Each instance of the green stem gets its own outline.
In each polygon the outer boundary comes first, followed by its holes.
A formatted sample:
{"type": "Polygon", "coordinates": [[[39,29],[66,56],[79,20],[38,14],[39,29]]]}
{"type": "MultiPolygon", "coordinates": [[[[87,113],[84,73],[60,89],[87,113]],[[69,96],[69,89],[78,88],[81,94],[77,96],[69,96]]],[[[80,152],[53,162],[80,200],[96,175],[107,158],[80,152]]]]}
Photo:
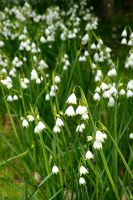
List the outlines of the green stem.
{"type": "MultiPolygon", "coordinates": [[[[0,163],[0,166],[7,164],[9,162],[18,158],[20,158],[28,154],[28,150],[26,150],[26,151],[20,154],[8,159],[9,160],[4,161],[0,163]]],[[[34,147],[33,145],[32,149],[34,147]]]]}
{"type": "Polygon", "coordinates": [[[42,133],[40,133],[39,136],[40,136],[40,140],[42,148],[44,158],[46,170],[47,172],[47,174],[49,174],[49,170],[48,163],[49,163],[47,159],[47,155],[46,155],[44,143],[42,135],[42,133]]]}
{"type": "Polygon", "coordinates": [[[68,90],[70,86],[70,82],[71,82],[74,69],[76,65],[77,60],[79,55],[80,50],[79,50],[76,55],[76,57],[71,70],[68,82],[66,92],[67,90],[66,95],[68,92],[68,90]]]}
{"type": "Polygon", "coordinates": [[[38,192],[38,191],[49,178],[51,177],[52,173],[50,173],[40,184],[34,192],[29,196],[27,200],[32,199],[30,198],[38,192]]]}
{"type": "Polygon", "coordinates": [[[61,189],[55,193],[49,200],[53,200],[63,189],[61,189]]]}
{"type": "Polygon", "coordinates": [[[112,136],[108,130],[106,130],[111,139],[117,150],[121,158],[121,159],[125,166],[132,179],[133,179],[133,174],[130,169],[127,163],[120,150],[118,146],[112,136]]]}
{"type": "MultiPolygon", "coordinates": [[[[96,128],[92,115],[90,111],[89,106],[88,107],[88,111],[91,122],[94,130],[94,132],[96,132],[96,128]]],[[[94,133],[92,133],[93,137],[95,136],[94,133]]]]}
{"type": "Polygon", "coordinates": [[[97,166],[96,164],[96,200],[98,200],[98,185],[99,179],[97,166]]]}
{"type": "Polygon", "coordinates": [[[9,107],[5,97],[5,94],[3,88],[1,87],[4,100],[4,104],[5,103],[8,114],[9,118],[11,122],[12,127],[16,137],[19,142],[19,143],[21,147],[21,142],[20,142],[18,134],[13,120],[9,107]]]}
{"type": "Polygon", "coordinates": [[[100,153],[104,166],[109,179],[113,190],[115,194],[117,200],[120,200],[120,198],[117,190],[114,183],[111,175],[106,161],[102,150],[101,149],[100,153]]]}
{"type": "MultiPolygon", "coordinates": [[[[117,129],[117,101],[115,105],[115,109],[114,124],[114,137],[116,144],[118,144],[117,129]]],[[[115,167],[115,183],[117,183],[118,171],[118,157],[117,150],[118,149],[114,148],[114,153],[115,167]]]]}

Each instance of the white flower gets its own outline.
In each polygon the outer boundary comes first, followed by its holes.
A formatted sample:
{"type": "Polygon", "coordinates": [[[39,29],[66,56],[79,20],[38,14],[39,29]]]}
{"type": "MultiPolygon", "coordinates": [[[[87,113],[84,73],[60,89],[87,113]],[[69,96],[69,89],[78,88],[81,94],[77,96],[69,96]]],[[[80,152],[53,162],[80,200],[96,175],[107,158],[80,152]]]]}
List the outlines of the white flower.
{"type": "Polygon", "coordinates": [[[115,103],[115,101],[113,97],[111,96],[109,99],[108,105],[109,107],[113,107],[115,103]]]}
{"type": "Polygon", "coordinates": [[[81,123],[83,124],[78,125],[76,129],[76,132],[83,132],[83,131],[85,128],[85,124],[81,123]]]}
{"type": "Polygon", "coordinates": [[[33,122],[34,120],[34,119],[33,115],[28,115],[27,117],[29,122],[33,122]]]}
{"type": "Polygon", "coordinates": [[[40,84],[41,83],[41,79],[39,78],[36,79],[36,84],[40,84]]]}
{"type": "Polygon", "coordinates": [[[125,95],[126,93],[124,89],[121,89],[119,93],[121,96],[125,95]]]}
{"type": "Polygon", "coordinates": [[[40,41],[42,44],[46,43],[46,39],[42,36],[41,35],[40,41]]]}
{"type": "Polygon", "coordinates": [[[49,29],[45,29],[45,33],[47,37],[50,33],[49,29]]]}
{"type": "Polygon", "coordinates": [[[23,127],[28,127],[29,125],[28,121],[25,119],[23,119],[22,124],[23,127]]]}
{"type": "Polygon", "coordinates": [[[89,142],[94,138],[92,136],[87,136],[87,141],[89,142]]]}
{"type": "Polygon", "coordinates": [[[69,66],[70,64],[69,60],[66,60],[65,63],[66,66],[69,66]]]}
{"type": "Polygon", "coordinates": [[[133,44],[132,40],[129,40],[128,42],[128,46],[132,46],[133,44]]]}
{"type": "Polygon", "coordinates": [[[111,68],[113,69],[109,70],[107,75],[110,77],[116,76],[117,74],[116,69],[115,68],[111,68]]]}
{"type": "Polygon", "coordinates": [[[67,103],[72,104],[77,104],[77,99],[75,94],[73,93],[68,97],[67,102],[67,103]]]}
{"type": "Polygon", "coordinates": [[[87,51],[85,51],[84,54],[84,56],[87,56],[85,57],[89,56],[89,52],[87,51]]]}
{"type": "Polygon", "coordinates": [[[92,63],[91,67],[92,69],[96,69],[97,67],[95,63],[92,63]]]}
{"type": "Polygon", "coordinates": [[[87,157],[85,158],[89,160],[94,158],[94,156],[91,151],[88,150],[86,153],[85,157],[87,157]]]}
{"type": "Polygon", "coordinates": [[[9,75],[13,77],[17,76],[16,75],[16,70],[17,69],[13,68],[9,71],[9,75]]]}
{"type": "Polygon", "coordinates": [[[125,62],[125,68],[128,69],[129,67],[129,60],[126,64],[125,62]]]}
{"type": "Polygon", "coordinates": [[[103,91],[107,90],[109,87],[106,83],[102,82],[102,85],[101,83],[100,87],[102,90],[103,91]]]}
{"type": "Polygon", "coordinates": [[[130,139],[133,139],[133,133],[130,133],[129,136],[130,139]]]}
{"type": "Polygon", "coordinates": [[[96,46],[97,49],[100,49],[101,47],[102,46],[98,43],[96,46]]]}
{"type": "Polygon", "coordinates": [[[101,80],[103,76],[103,74],[101,70],[97,70],[97,72],[95,78],[95,82],[97,82],[101,80]]]}
{"type": "Polygon", "coordinates": [[[58,167],[54,165],[52,169],[52,173],[55,174],[59,173],[59,171],[58,167]]]}
{"type": "Polygon", "coordinates": [[[130,38],[133,39],[133,31],[130,35],[130,38]]]}
{"type": "Polygon", "coordinates": [[[127,93],[127,98],[129,98],[133,96],[133,92],[130,90],[128,90],[127,93]]]}
{"type": "Polygon", "coordinates": [[[118,92],[117,91],[116,87],[115,86],[111,86],[110,90],[109,91],[112,96],[112,93],[115,97],[116,96],[118,92]]]}
{"type": "Polygon", "coordinates": [[[50,95],[48,94],[46,94],[45,99],[47,102],[50,98],[50,95]]]}
{"type": "Polygon", "coordinates": [[[39,121],[38,126],[39,130],[41,130],[41,131],[46,128],[44,124],[42,123],[44,122],[39,121]]]}
{"type": "Polygon", "coordinates": [[[100,93],[101,92],[101,88],[100,87],[96,87],[95,92],[100,93]]]}
{"type": "Polygon", "coordinates": [[[52,85],[51,87],[51,91],[55,92],[56,91],[58,90],[58,86],[56,85],[52,85]]]}
{"type": "Polygon", "coordinates": [[[127,89],[132,89],[133,91],[133,80],[130,80],[127,85],[127,89]]]}
{"type": "Polygon", "coordinates": [[[121,35],[121,37],[127,37],[127,33],[126,29],[124,29],[121,35]]]}
{"type": "Polygon", "coordinates": [[[17,101],[18,100],[18,96],[16,95],[14,95],[13,98],[14,101],[17,101]]]}
{"type": "Polygon", "coordinates": [[[71,106],[70,105],[67,109],[66,108],[65,115],[69,116],[73,116],[71,117],[75,116],[75,112],[73,107],[71,106]]]}
{"type": "Polygon", "coordinates": [[[66,37],[64,33],[61,33],[60,38],[63,42],[64,41],[66,40],[66,37]]]}
{"type": "Polygon", "coordinates": [[[103,97],[106,98],[110,98],[111,95],[109,90],[103,92],[103,97]]]}
{"type": "Polygon", "coordinates": [[[60,133],[61,130],[59,126],[57,125],[55,125],[53,129],[53,132],[56,133],[60,133]]]}
{"type": "Polygon", "coordinates": [[[13,87],[12,83],[12,79],[8,76],[5,78],[7,79],[1,80],[1,83],[7,87],[9,89],[11,89],[13,87]]]}
{"type": "MultiPolygon", "coordinates": [[[[55,91],[51,90],[49,94],[49,96],[53,97],[56,96],[55,91]]],[[[48,98],[48,94],[47,97],[48,98]]],[[[48,100],[50,99],[46,99],[48,100]]]]}
{"type": "Polygon", "coordinates": [[[100,101],[100,95],[97,93],[95,93],[93,97],[94,100],[96,101],[100,101]]]}
{"type": "Polygon", "coordinates": [[[12,96],[10,94],[7,98],[7,101],[12,102],[13,100],[12,96]]]}
{"type": "Polygon", "coordinates": [[[93,144],[93,148],[96,149],[101,149],[102,147],[102,142],[101,142],[97,140],[95,140],[93,144]]]}
{"type": "Polygon", "coordinates": [[[82,177],[80,177],[79,182],[80,185],[82,185],[86,184],[86,182],[84,178],[82,177]]]}
{"type": "Polygon", "coordinates": [[[101,132],[102,131],[97,130],[96,133],[96,137],[95,137],[97,141],[104,142],[104,139],[108,138],[107,137],[107,135],[106,134],[101,132]]]}
{"type": "Polygon", "coordinates": [[[56,75],[55,78],[55,83],[59,83],[61,81],[60,77],[56,75]]]}
{"type": "Polygon", "coordinates": [[[85,120],[90,118],[89,117],[87,113],[83,113],[81,117],[81,119],[85,120]]]}
{"type": "Polygon", "coordinates": [[[121,44],[127,45],[125,44],[127,44],[127,40],[128,39],[124,38],[121,40],[121,44]]]}
{"type": "Polygon", "coordinates": [[[46,69],[48,68],[48,64],[43,60],[40,60],[39,67],[38,68],[39,70],[46,69]]]}
{"type": "Polygon", "coordinates": [[[95,62],[99,62],[99,60],[100,58],[98,53],[96,53],[95,52],[94,57],[95,62]]]}
{"type": "Polygon", "coordinates": [[[34,133],[39,133],[40,131],[37,125],[34,129],[34,133]]]}
{"type": "Polygon", "coordinates": [[[63,67],[64,72],[65,71],[69,68],[65,65],[63,67]]]}
{"type": "Polygon", "coordinates": [[[58,86],[57,85],[53,85],[52,84],[51,89],[49,94],[51,97],[56,96],[56,91],[58,90],[58,86]]]}
{"type": "Polygon", "coordinates": [[[37,80],[38,79],[38,75],[35,69],[34,68],[31,72],[31,80],[37,80]]]}
{"type": "Polygon", "coordinates": [[[44,124],[40,121],[39,121],[34,130],[35,133],[39,133],[45,129],[46,128],[44,124]]]}
{"type": "Polygon", "coordinates": [[[84,115],[82,114],[87,113],[87,107],[85,106],[79,105],[76,110],[76,114],[79,115],[77,114],[82,115],[84,115]]]}
{"type": "Polygon", "coordinates": [[[89,35],[87,33],[82,39],[82,43],[83,45],[87,44],[87,43],[89,39],[89,35]]]}
{"type": "Polygon", "coordinates": [[[3,41],[0,41],[0,47],[3,47],[5,45],[3,41]]]}
{"type": "Polygon", "coordinates": [[[85,174],[89,173],[87,169],[83,166],[81,166],[80,169],[80,176],[85,175],[85,174]]]}
{"type": "Polygon", "coordinates": [[[110,53],[112,50],[108,47],[106,47],[105,51],[107,52],[105,53],[110,53]]]}
{"type": "Polygon", "coordinates": [[[21,84],[20,82],[22,89],[24,89],[28,88],[29,80],[26,78],[22,79],[21,80],[21,84]]]}
{"type": "Polygon", "coordinates": [[[80,56],[79,59],[80,62],[82,62],[86,61],[86,57],[84,56],[80,56]]]}
{"type": "Polygon", "coordinates": [[[102,144],[107,137],[108,136],[104,133],[98,130],[96,132],[95,140],[93,144],[93,148],[96,149],[101,149],[102,148],[102,144]]]}
{"type": "Polygon", "coordinates": [[[91,46],[91,49],[96,49],[96,46],[94,42],[91,46]]]}
{"type": "Polygon", "coordinates": [[[58,117],[56,120],[56,125],[60,127],[63,126],[64,126],[64,122],[58,117]]]}
{"type": "Polygon", "coordinates": [[[103,45],[103,43],[102,39],[99,39],[98,42],[100,45],[103,45]]]}
{"type": "Polygon", "coordinates": [[[103,62],[104,61],[104,57],[102,56],[98,58],[100,59],[96,61],[103,62]]]}
{"type": "MultiPolygon", "coordinates": [[[[4,68],[2,68],[1,71],[2,74],[6,74],[7,72],[8,71],[4,68]]],[[[10,73],[9,71],[9,75],[12,75],[10,73]]]]}

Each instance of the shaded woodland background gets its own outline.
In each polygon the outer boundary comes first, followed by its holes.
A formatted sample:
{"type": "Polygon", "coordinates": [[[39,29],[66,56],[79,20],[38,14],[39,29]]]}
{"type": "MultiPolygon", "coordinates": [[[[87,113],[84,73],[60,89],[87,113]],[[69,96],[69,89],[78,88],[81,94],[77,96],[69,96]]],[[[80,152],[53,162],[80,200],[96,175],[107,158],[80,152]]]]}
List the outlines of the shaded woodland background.
{"type": "MultiPolygon", "coordinates": [[[[115,12],[125,11],[126,15],[129,11],[130,13],[133,9],[133,0],[87,0],[87,4],[89,5],[93,5],[95,9],[95,10],[100,17],[104,19],[105,16],[105,20],[107,17],[111,17],[117,13],[115,12]]],[[[23,4],[26,2],[33,5],[33,6],[37,6],[37,7],[40,11],[43,10],[49,6],[53,4],[54,6],[54,4],[65,8],[66,7],[72,3],[77,3],[81,1],[79,0],[0,0],[0,8],[2,8],[6,7],[7,4],[15,4],[13,3],[19,4],[23,4]]]]}
{"type": "MultiPolygon", "coordinates": [[[[98,17],[99,25],[97,31],[96,29],[96,34],[101,37],[105,44],[110,47],[113,51],[112,50],[113,57],[117,59],[119,57],[121,62],[124,62],[125,54],[126,56],[127,52],[126,48],[121,45],[120,44],[121,38],[121,34],[124,28],[129,27],[133,30],[133,0],[87,0],[87,7],[93,6],[93,13],[98,17]]],[[[75,3],[79,4],[80,0],[0,0],[0,10],[2,10],[7,6],[11,6],[12,8],[12,5],[16,4],[21,6],[22,5],[26,2],[32,5],[33,9],[35,9],[39,11],[37,12],[43,14],[45,10],[50,6],[58,6],[62,9],[67,10],[67,9],[71,4],[75,3]]]]}

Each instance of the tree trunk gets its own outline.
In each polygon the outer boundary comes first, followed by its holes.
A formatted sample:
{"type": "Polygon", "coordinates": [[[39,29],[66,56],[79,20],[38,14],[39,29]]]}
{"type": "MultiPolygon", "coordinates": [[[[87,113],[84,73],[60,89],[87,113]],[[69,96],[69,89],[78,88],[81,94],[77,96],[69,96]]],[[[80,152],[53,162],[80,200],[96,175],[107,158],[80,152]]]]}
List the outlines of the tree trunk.
{"type": "Polygon", "coordinates": [[[101,16],[106,19],[106,18],[110,18],[113,14],[114,10],[114,0],[101,0],[101,16]]]}
{"type": "Polygon", "coordinates": [[[133,0],[123,0],[123,7],[126,9],[133,9],[133,0]]]}

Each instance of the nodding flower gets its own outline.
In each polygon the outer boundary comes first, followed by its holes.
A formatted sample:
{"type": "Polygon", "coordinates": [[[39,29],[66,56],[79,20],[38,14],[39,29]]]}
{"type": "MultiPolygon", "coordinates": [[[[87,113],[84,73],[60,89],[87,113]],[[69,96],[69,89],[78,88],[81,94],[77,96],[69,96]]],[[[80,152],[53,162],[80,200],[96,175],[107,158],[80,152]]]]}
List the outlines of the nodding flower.
{"type": "Polygon", "coordinates": [[[55,174],[59,173],[59,170],[57,166],[55,164],[52,168],[52,173],[55,174]]]}
{"type": "Polygon", "coordinates": [[[77,99],[75,94],[73,93],[68,97],[67,102],[69,104],[77,104],[77,99]]]}
{"type": "Polygon", "coordinates": [[[86,182],[84,178],[82,177],[80,177],[79,182],[80,185],[82,185],[86,184],[86,182]]]}
{"type": "Polygon", "coordinates": [[[75,117],[75,112],[73,107],[71,106],[70,106],[66,109],[65,114],[65,115],[73,117],[74,115],[75,117]]]}
{"type": "Polygon", "coordinates": [[[81,166],[80,169],[80,176],[85,175],[85,174],[89,173],[87,169],[83,166],[81,166]]]}

